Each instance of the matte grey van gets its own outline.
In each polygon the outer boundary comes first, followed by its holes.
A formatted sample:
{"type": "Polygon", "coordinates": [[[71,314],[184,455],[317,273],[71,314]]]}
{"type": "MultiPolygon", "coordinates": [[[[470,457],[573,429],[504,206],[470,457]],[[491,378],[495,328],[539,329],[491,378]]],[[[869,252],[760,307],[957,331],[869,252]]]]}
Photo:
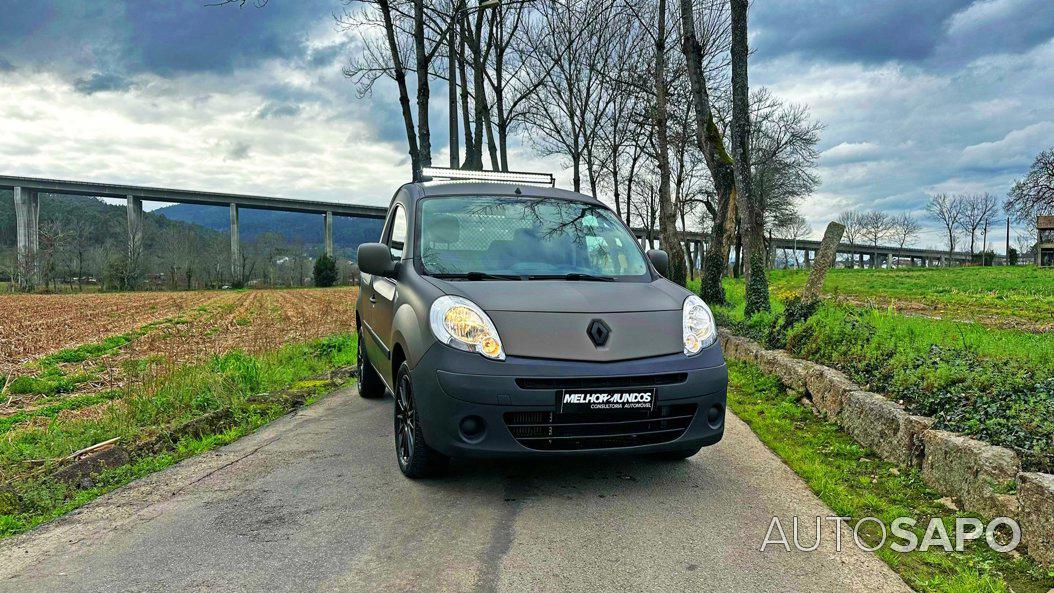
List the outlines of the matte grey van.
{"type": "Polygon", "coordinates": [[[362,284],[357,305],[359,392],[368,399],[394,394],[394,428],[398,467],[412,479],[441,473],[451,457],[535,457],[583,454],[653,453],[672,460],[686,458],[723,438],[727,374],[711,311],[699,297],[662,277],[668,261],[663,251],[643,251],[628,228],[611,210],[594,198],[565,190],[503,183],[429,182],[403,185],[392,200],[380,243],[362,244],[357,251],[362,284]]]}

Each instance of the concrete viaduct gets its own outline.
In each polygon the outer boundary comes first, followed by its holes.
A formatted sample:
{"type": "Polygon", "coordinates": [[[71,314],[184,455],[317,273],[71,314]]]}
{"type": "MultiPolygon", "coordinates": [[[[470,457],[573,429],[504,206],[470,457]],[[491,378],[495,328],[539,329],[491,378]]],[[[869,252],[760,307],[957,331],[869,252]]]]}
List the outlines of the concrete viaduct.
{"type": "MultiPolygon", "coordinates": [[[[143,201],[228,206],[230,211],[232,277],[240,278],[241,254],[239,232],[239,209],[246,208],[320,214],[323,220],[325,250],[328,255],[333,255],[332,225],[334,216],[339,216],[383,219],[387,211],[386,207],[279,197],[199,191],[102,183],[24,177],[0,176],[0,188],[13,190],[16,219],[17,249],[20,270],[24,269],[23,262],[32,269],[28,271],[34,274],[39,231],[39,194],[43,193],[126,199],[127,208],[129,249],[142,250],[143,201]]],[[[142,254],[129,254],[136,258],[142,254]]]]}
{"type": "MultiPolygon", "coordinates": [[[[332,225],[334,216],[384,219],[387,207],[269,196],[225,193],[77,181],[9,176],[0,176],[0,189],[12,189],[14,198],[19,269],[23,270],[23,263],[29,266],[28,273],[34,274],[39,232],[39,194],[44,193],[125,199],[127,207],[129,249],[142,251],[143,201],[227,206],[230,210],[231,250],[231,271],[233,279],[241,276],[241,255],[239,235],[239,209],[246,208],[320,214],[323,219],[325,252],[333,255],[332,225]]],[[[872,259],[872,265],[889,264],[893,257],[908,258],[922,266],[969,262],[971,254],[879,246],[851,245],[843,243],[838,251],[859,258],[862,266],[865,255],[872,259]]],[[[807,266],[819,248],[819,241],[776,239],[770,242],[770,261],[774,261],[776,250],[793,250],[802,252],[807,266]]],[[[682,233],[687,250],[697,266],[701,261],[708,234],[695,231],[682,233]]],[[[633,231],[643,245],[653,244],[658,233],[635,227],[633,231]]],[[[129,257],[140,257],[141,253],[131,253],[129,257]]]]}
{"type": "MultiPolygon", "coordinates": [[[[865,267],[865,257],[868,258],[868,266],[873,267],[890,266],[894,258],[909,259],[911,264],[923,267],[957,265],[969,263],[972,257],[970,253],[911,248],[901,248],[894,246],[856,244],[840,243],[838,254],[846,254],[859,262],[857,267],[865,267]]],[[[768,262],[770,266],[774,264],[777,252],[783,250],[795,253],[802,253],[805,267],[811,267],[811,261],[820,248],[820,241],[814,240],[772,238],[769,242],[768,262]]],[[[705,251],[705,244],[709,239],[709,234],[695,231],[682,232],[685,250],[699,268],[705,251]]],[[[658,244],[658,231],[649,232],[641,228],[634,228],[633,231],[637,238],[646,248],[658,244]]]]}

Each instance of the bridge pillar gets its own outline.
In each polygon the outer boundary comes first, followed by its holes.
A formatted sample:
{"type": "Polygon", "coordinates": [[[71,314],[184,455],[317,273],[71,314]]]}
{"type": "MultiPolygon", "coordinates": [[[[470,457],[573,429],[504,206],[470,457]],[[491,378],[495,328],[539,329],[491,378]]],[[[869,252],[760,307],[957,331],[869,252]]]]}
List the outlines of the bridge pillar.
{"type": "Polygon", "coordinates": [[[35,285],[38,265],[37,256],[39,245],[39,196],[37,191],[21,187],[13,187],[13,197],[15,209],[17,241],[16,245],[17,253],[16,257],[17,269],[15,274],[18,278],[19,286],[24,289],[31,288],[35,285]]]}
{"type": "Polygon", "coordinates": [[[333,214],[331,211],[327,211],[324,216],[324,243],[326,255],[332,258],[334,253],[333,234],[333,214]]]}
{"type": "Polygon", "coordinates": [[[804,265],[806,269],[810,269],[812,265],[810,254],[810,249],[804,249],[803,252],[804,265]]]}
{"type": "Polygon", "coordinates": [[[126,274],[126,280],[130,288],[134,288],[138,283],[139,275],[142,267],[144,218],[142,200],[134,195],[126,195],[126,201],[128,232],[128,258],[126,274]]]}
{"type": "Polygon", "coordinates": [[[230,224],[231,246],[230,250],[232,282],[236,285],[242,281],[242,260],[240,247],[239,224],[239,208],[237,204],[231,202],[230,207],[230,224]]]}

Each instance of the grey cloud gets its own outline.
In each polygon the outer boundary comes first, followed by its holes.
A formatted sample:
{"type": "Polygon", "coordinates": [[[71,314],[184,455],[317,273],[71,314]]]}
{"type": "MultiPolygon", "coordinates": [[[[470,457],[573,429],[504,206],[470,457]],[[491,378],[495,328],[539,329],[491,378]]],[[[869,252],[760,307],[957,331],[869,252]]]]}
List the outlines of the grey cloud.
{"type": "Polygon", "coordinates": [[[9,72],[15,70],[15,66],[10,62],[2,56],[0,56],[0,72],[9,72]]]}
{"type": "Polygon", "coordinates": [[[82,94],[91,95],[98,92],[117,91],[125,91],[131,88],[133,85],[132,81],[124,77],[111,73],[104,73],[96,72],[85,78],[80,78],[74,81],[73,86],[76,91],[82,94]]]}
{"type": "Polygon", "coordinates": [[[843,0],[772,0],[755,3],[750,16],[758,36],[753,44],[759,56],[776,57],[786,55],[797,55],[826,61],[872,63],[896,62],[917,64],[933,70],[946,71],[977,57],[993,54],[1025,52],[1050,40],[1054,35],[1054,3],[1049,0],[886,0],[879,2],[847,2],[843,0]]]}
{"type": "Polygon", "coordinates": [[[883,62],[892,60],[917,61],[932,56],[938,41],[937,33],[948,18],[970,4],[969,0],[885,0],[878,2],[847,2],[843,0],[774,0],[754,4],[751,13],[752,23],[759,31],[755,45],[760,56],[775,56],[793,54],[838,61],[883,62]]]}
{"type": "Polygon", "coordinates": [[[252,5],[206,6],[204,2],[184,1],[158,4],[145,2],[101,3],[94,0],[8,0],[15,5],[4,9],[5,35],[0,38],[0,51],[17,61],[66,74],[76,73],[77,66],[129,75],[148,73],[169,77],[184,73],[228,73],[272,59],[294,59],[306,54],[304,42],[313,27],[330,18],[334,9],[342,5],[341,0],[302,0],[294,2],[271,2],[259,9],[252,5]]]}
{"type": "Polygon", "coordinates": [[[1054,145],[1054,121],[1044,121],[1011,131],[998,140],[970,145],[963,149],[960,164],[973,170],[982,172],[991,171],[1021,170],[1028,168],[1038,153],[1054,145]]]}
{"type": "Polygon", "coordinates": [[[322,67],[330,65],[342,60],[349,56],[351,48],[356,44],[351,41],[342,41],[335,43],[310,49],[307,55],[307,62],[310,66],[317,67],[322,67]]]}
{"type": "Polygon", "coordinates": [[[250,152],[251,146],[247,143],[243,141],[236,141],[231,144],[226,153],[224,160],[229,161],[239,161],[248,158],[250,152]]]}
{"type": "Polygon", "coordinates": [[[962,63],[973,58],[990,54],[1023,52],[1054,38],[1054,3],[1049,0],[983,0],[975,3],[952,16],[948,22],[937,54],[938,60],[954,63],[962,63]]]}
{"type": "Polygon", "coordinates": [[[835,146],[824,151],[821,155],[821,162],[825,165],[832,166],[834,165],[855,163],[880,158],[883,156],[884,152],[881,147],[871,142],[843,142],[835,146]]]}
{"type": "Polygon", "coordinates": [[[302,110],[300,105],[293,103],[289,103],[267,102],[254,112],[257,119],[272,119],[286,117],[294,117],[300,114],[302,110]]]}

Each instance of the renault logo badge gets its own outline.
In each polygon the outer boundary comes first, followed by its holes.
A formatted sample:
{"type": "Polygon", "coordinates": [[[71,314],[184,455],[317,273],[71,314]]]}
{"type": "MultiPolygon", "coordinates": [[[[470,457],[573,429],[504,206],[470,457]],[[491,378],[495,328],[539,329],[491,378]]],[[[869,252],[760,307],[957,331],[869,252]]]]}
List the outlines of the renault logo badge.
{"type": "Polygon", "coordinates": [[[611,334],[611,329],[603,320],[597,319],[593,319],[590,323],[587,329],[587,334],[595,346],[599,348],[606,344],[611,334]]]}

